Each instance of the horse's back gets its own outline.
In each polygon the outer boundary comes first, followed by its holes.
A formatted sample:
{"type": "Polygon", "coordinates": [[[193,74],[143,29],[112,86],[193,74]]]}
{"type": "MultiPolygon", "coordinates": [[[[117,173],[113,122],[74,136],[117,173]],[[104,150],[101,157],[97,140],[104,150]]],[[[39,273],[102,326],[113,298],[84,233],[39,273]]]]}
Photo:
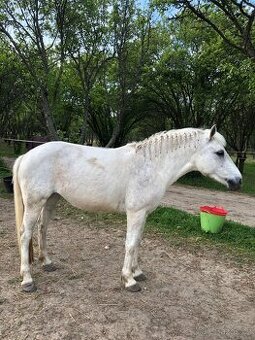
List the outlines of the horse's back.
{"type": "Polygon", "coordinates": [[[131,145],[115,149],[109,149],[83,146],[64,142],[49,142],[30,151],[23,156],[22,163],[19,170],[19,176],[22,180],[22,186],[48,197],[53,193],[58,193],[75,206],[89,210],[124,210],[126,190],[129,177],[129,170],[134,151],[131,145]]]}

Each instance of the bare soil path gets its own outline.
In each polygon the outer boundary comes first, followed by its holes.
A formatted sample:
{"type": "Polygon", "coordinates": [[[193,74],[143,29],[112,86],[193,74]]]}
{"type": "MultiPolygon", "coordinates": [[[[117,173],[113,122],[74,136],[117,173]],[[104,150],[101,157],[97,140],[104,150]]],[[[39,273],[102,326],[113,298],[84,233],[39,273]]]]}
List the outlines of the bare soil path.
{"type": "Polygon", "coordinates": [[[12,200],[0,199],[0,339],[15,340],[33,339],[62,340],[126,340],[130,339],[139,340],[255,340],[255,289],[254,284],[255,268],[247,263],[238,263],[216,248],[187,248],[184,243],[178,246],[155,235],[146,233],[141,248],[141,263],[148,277],[147,281],[142,284],[143,290],[138,293],[129,293],[122,289],[120,283],[120,273],[123,261],[125,226],[102,228],[97,224],[89,225],[82,220],[62,218],[52,221],[49,230],[49,251],[58,267],[57,271],[50,273],[43,273],[37,260],[33,267],[33,274],[39,290],[33,294],[25,294],[20,291],[19,262],[14,223],[14,212],[12,200]]]}
{"type": "Polygon", "coordinates": [[[199,207],[205,205],[222,206],[229,211],[227,218],[236,222],[253,227],[255,227],[255,197],[250,196],[231,191],[225,192],[194,188],[194,187],[178,185],[172,185],[166,193],[161,203],[166,206],[170,206],[195,214],[199,214],[199,207]]]}

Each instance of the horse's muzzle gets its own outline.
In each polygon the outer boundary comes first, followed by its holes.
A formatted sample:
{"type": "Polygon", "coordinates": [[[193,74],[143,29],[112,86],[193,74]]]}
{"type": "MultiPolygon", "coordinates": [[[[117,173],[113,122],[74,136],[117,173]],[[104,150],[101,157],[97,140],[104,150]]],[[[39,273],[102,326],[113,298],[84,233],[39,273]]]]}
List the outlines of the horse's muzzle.
{"type": "Polygon", "coordinates": [[[229,189],[234,191],[235,190],[241,189],[240,188],[242,183],[242,179],[240,177],[236,177],[234,178],[228,179],[227,181],[229,189]]]}

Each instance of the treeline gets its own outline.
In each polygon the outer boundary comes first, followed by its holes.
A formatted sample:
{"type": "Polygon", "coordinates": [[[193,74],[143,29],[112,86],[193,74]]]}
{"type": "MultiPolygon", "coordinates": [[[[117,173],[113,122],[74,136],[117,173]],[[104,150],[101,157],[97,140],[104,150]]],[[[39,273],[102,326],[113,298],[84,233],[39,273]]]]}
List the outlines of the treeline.
{"type": "Polygon", "coordinates": [[[51,138],[111,147],[117,147],[131,140],[140,139],[160,130],[190,126],[197,127],[207,127],[216,123],[220,131],[224,133],[231,147],[238,152],[238,163],[243,162],[247,148],[254,147],[255,108],[255,31],[254,27],[255,7],[252,1],[223,1],[155,0],[142,6],[133,0],[47,0],[0,1],[0,137],[31,138],[36,135],[47,135],[51,138]]]}

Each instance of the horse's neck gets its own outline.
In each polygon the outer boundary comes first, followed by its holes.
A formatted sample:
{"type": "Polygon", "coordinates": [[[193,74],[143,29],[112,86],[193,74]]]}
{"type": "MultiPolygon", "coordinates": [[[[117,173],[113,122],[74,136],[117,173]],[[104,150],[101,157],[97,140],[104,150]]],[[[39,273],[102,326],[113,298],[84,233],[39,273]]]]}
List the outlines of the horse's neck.
{"type": "Polygon", "coordinates": [[[180,148],[180,149],[166,155],[164,159],[160,160],[162,161],[158,163],[158,170],[165,181],[167,185],[170,185],[177,181],[178,179],[187,173],[193,170],[194,170],[193,165],[191,161],[193,155],[195,151],[191,149],[184,149],[180,148]]]}
{"type": "Polygon", "coordinates": [[[191,129],[184,129],[180,130],[172,131],[155,135],[138,145],[138,151],[143,155],[144,159],[152,163],[155,170],[160,176],[166,185],[170,185],[186,173],[194,170],[193,165],[191,161],[192,157],[201,143],[201,133],[199,130],[191,129]]]}

